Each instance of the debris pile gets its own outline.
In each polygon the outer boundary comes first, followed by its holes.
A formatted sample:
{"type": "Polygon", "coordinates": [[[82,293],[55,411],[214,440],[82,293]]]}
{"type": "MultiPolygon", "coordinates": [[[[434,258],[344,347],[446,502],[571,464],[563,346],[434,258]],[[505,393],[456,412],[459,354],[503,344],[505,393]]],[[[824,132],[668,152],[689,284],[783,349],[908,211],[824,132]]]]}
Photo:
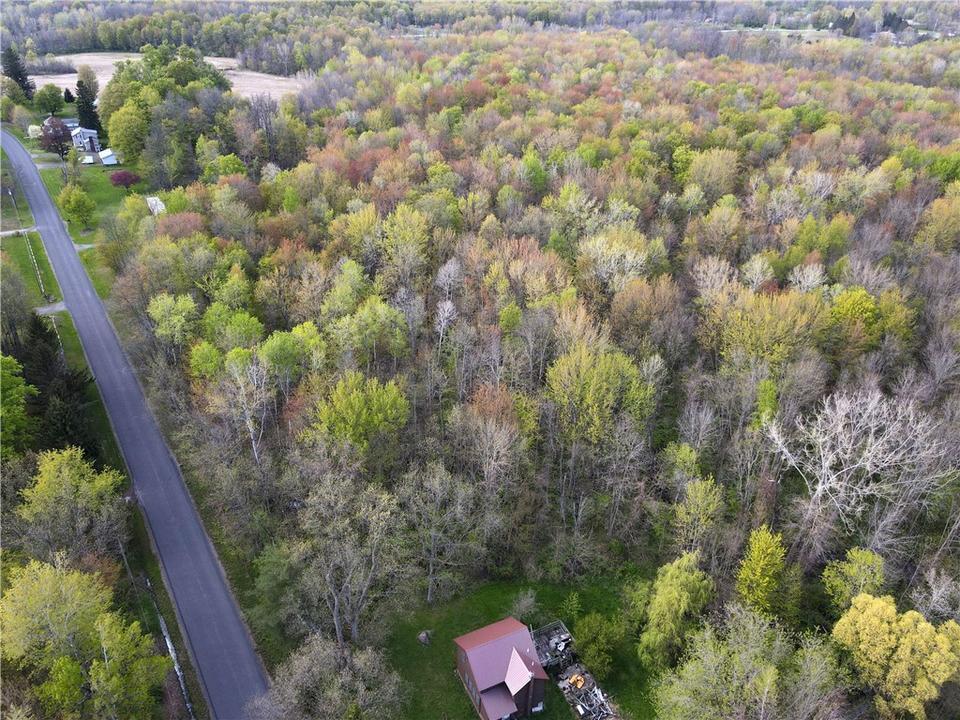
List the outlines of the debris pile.
{"type": "Polygon", "coordinates": [[[578,661],[575,653],[573,637],[562,621],[558,620],[535,631],[533,635],[535,645],[541,665],[555,680],[558,686],[577,718],[584,720],[618,720],[619,717],[609,698],[598,685],[595,678],[585,666],[578,661]]]}

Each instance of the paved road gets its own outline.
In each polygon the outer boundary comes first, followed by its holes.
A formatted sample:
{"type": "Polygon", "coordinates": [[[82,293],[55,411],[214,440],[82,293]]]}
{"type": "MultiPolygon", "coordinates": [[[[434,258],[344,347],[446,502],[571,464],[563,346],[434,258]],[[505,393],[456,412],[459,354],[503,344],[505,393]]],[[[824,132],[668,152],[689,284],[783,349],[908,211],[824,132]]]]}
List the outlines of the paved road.
{"type": "Polygon", "coordinates": [[[2,144],[21,184],[96,381],[133,480],[135,492],[147,518],[183,632],[214,717],[220,720],[240,720],[246,702],[264,692],[268,682],[216,555],[169,450],[101,301],[97,296],[30,155],[14,136],[3,130],[2,144]]]}

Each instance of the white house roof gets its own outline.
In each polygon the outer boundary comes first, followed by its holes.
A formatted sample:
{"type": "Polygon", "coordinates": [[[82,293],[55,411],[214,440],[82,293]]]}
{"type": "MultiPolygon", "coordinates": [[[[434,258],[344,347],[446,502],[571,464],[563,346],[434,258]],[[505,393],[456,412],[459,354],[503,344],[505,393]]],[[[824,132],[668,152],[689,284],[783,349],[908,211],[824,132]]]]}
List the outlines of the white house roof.
{"type": "Polygon", "coordinates": [[[71,131],[71,136],[81,135],[87,137],[94,137],[98,135],[96,130],[81,127],[77,127],[71,131]]]}

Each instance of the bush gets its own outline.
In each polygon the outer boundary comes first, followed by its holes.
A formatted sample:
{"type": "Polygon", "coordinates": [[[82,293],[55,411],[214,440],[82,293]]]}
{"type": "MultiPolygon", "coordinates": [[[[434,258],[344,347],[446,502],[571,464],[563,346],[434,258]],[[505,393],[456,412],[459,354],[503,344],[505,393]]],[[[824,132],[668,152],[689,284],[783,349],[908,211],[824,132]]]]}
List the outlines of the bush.
{"type": "Polygon", "coordinates": [[[128,189],[133,185],[140,181],[140,176],[128,170],[120,170],[110,174],[109,178],[111,183],[116,187],[123,187],[124,189],[128,189]]]}

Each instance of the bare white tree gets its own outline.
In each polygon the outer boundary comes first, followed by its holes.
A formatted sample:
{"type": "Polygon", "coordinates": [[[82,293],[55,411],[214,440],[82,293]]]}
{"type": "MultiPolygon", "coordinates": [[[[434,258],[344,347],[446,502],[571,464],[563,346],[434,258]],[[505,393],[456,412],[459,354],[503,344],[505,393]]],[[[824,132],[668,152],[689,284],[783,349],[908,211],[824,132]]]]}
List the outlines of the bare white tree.
{"type": "Polygon", "coordinates": [[[443,343],[447,329],[456,320],[458,313],[454,304],[450,299],[445,299],[438,303],[435,320],[435,329],[438,334],[438,352],[442,349],[443,343]]]}
{"type": "Polygon", "coordinates": [[[713,256],[707,256],[697,260],[691,271],[691,276],[699,294],[704,302],[711,303],[730,291],[731,286],[735,283],[736,273],[733,267],[726,260],[713,256]]]}
{"type": "Polygon", "coordinates": [[[247,434],[254,460],[259,469],[262,465],[262,446],[263,438],[275,394],[275,389],[269,372],[256,353],[239,353],[233,357],[228,356],[225,366],[224,380],[221,389],[211,401],[212,409],[228,417],[247,434]]]}
{"type": "Polygon", "coordinates": [[[801,292],[808,292],[816,289],[822,286],[826,280],[826,276],[823,265],[819,263],[813,263],[811,264],[802,264],[795,267],[791,270],[788,280],[790,284],[797,288],[801,292]]]}
{"type": "Polygon", "coordinates": [[[910,598],[916,609],[920,612],[930,621],[952,619],[960,622],[960,580],[951,573],[931,565],[923,574],[918,585],[910,592],[910,598]]]}
{"type": "Polygon", "coordinates": [[[790,555],[806,564],[811,564],[827,553],[839,531],[865,533],[870,548],[886,555],[892,549],[886,546],[898,540],[905,520],[928,506],[934,492],[946,479],[945,445],[938,433],[938,423],[911,403],[891,400],[875,388],[850,392],[838,392],[827,398],[819,412],[810,419],[798,418],[794,431],[790,435],[777,423],[769,424],[768,433],[775,449],[787,464],[800,475],[807,487],[807,495],[798,502],[796,537],[790,555]]]}
{"type": "Polygon", "coordinates": [[[460,261],[454,257],[449,260],[439,269],[435,282],[436,287],[444,293],[444,299],[450,300],[458,287],[463,281],[463,274],[460,261]]]}
{"type": "Polygon", "coordinates": [[[753,291],[757,291],[762,285],[775,277],[769,261],[764,255],[757,253],[752,256],[741,268],[741,275],[743,280],[753,291]]]}

